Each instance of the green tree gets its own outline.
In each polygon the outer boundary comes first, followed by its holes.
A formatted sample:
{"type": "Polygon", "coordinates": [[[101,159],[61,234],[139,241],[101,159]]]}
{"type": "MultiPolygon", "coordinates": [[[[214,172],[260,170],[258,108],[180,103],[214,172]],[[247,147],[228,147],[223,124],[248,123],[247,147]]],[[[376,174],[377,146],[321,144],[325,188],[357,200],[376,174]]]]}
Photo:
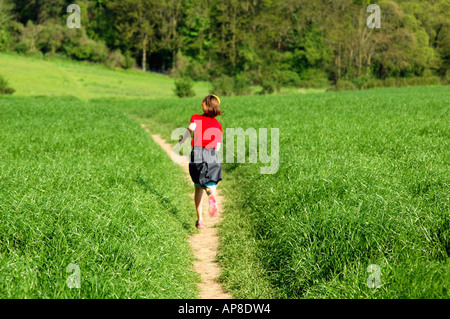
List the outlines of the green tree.
{"type": "Polygon", "coordinates": [[[25,26],[19,25],[19,29],[20,33],[18,46],[24,52],[33,52],[40,48],[35,45],[38,43],[38,38],[43,28],[42,25],[36,24],[29,20],[25,26]]]}
{"type": "Polygon", "coordinates": [[[424,70],[437,67],[437,61],[435,55],[435,51],[430,47],[429,38],[426,32],[419,21],[412,15],[405,13],[398,3],[391,1],[384,1],[380,3],[383,11],[382,27],[377,42],[376,51],[374,55],[374,60],[376,73],[379,77],[394,76],[423,75],[424,70]]]}
{"type": "Polygon", "coordinates": [[[14,4],[9,0],[0,0],[0,29],[4,29],[14,20],[14,16],[13,12],[14,8],[14,4]]]}
{"type": "Polygon", "coordinates": [[[180,26],[181,42],[184,51],[191,57],[195,57],[201,61],[204,61],[211,47],[211,34],[212,36],[211,27],[212,27],[210,17],[210,0],[191,0],[186,3],[183,9],[184,11],[184,16],[180,26]]]}
{"type": "Polygon", "coordinates": [[[0,51],[4,51],[8,49],[11,42],[11,38],[10,29],[15,17],[13,13],[14,8],[14,4],[9,0],[0,0],[0,51]]]}
{"type": "MultiPolygon", "coordinates": [[[[182,43],[182,39],[179,33],[179,26],[183,11],[183,6],[187,4],[187,1],[173,0],[162,1],[161,5],[157,8],[156,19],[157,17],[156,25],[157,23],[158,43],[159,41],[158,49],[170,52],[170,62],[173,63],[176,54],[182,43]]],[[[163,59],[163,64],[167,62],[163,59]]]]}
{"type": "Polygon", "coordinates": [[[441,75],[446,77],[448,83],[450,80],[450,22],[446,22],[448,23],[442,25],[441,29],[439,30],[439,34],[436,42],[437,50],[441,57],[442,61],[440,71],[441,75]]]}
{"type": "Polygon", "coordinates": [[[114,17],[114,25],[117,37],[117,41],[125,43],[125,48],[139,50],[141,51],[141,69],[146,72],[147,58],[148,53],[156,50],[157,45],[155,28],[157,21],[157,12],[160,2],[153,0],[115,0],[107,3],[107,8],[114,17]]]}

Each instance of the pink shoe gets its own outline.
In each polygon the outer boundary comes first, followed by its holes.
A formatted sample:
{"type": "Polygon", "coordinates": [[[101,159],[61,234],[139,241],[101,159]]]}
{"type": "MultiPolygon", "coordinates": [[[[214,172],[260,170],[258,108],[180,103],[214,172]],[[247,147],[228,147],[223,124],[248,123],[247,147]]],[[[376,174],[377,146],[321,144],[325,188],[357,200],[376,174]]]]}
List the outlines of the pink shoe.
{"type": "Polygon", "coordinates": [[[203,229],[205,227],[204,223],[199,221],[198,219],[196,222],[196,225],[197,229],[203,229]]]}
{"type": "Polygon", "coordinates": [[[215,195],[210,195],[209,198],[209,208],[210,216],[213,217],[217,215],[217,213],[218,209],[216,200],[214,196],[215,195]]]}

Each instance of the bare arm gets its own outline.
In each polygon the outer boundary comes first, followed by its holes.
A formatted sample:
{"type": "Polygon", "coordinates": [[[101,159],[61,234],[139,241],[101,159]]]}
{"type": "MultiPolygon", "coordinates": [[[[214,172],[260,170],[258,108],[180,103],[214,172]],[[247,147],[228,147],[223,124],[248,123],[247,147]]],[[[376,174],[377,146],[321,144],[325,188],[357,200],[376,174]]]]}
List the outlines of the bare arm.
{"type": "Polygon", "coordinates": [[[191,123],[188,128],[187,128],[185,133],[181,139],[179,141],[180,144],[183,144],[186,139],[191,136],[191,134],[195,131],[196,127],[196,125],[195,123],[191,123]]]}

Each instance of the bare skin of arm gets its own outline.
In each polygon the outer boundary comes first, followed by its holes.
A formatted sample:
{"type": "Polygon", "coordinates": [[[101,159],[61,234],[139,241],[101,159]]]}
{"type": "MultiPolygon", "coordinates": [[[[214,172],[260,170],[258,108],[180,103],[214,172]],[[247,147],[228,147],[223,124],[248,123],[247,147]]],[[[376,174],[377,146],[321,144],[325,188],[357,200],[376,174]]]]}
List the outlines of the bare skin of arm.
{"type": "Polygon", "coordinates": [[[186,139],[191,136],[191,134],[195,131],[196,127],[196,125],[195,123],[191,123],[188,128],[187,128],[185,133],[181,139],[179,141],[180,144],[183,144],[186,139]]]}

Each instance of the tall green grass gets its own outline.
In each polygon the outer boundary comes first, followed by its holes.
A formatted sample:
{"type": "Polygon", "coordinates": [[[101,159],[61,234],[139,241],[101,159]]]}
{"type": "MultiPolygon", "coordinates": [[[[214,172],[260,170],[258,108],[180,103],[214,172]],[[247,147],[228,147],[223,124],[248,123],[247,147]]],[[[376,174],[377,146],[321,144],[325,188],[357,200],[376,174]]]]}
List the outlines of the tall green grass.
{"type": "Polygon", "coordinates": [[[196,283],[199,277],[192,270],[193,258],[186,239],[194,230],[195,217],[189,196],[190,188],[188,183],[181,183],[184,174],[151,139],[138,123],[108,106],[71,99],[59,99],[1,98],[0,106],[0,298],[195,298],[198,294],[196,283]],[[69,264],[79,265],[81,277],[81,289],[67,287],[66,280],[72,273],[65,272],[69,264]]]}
{"type": "MultiPolygon", "coordinates": [[[[280,168],[275,175],[260,175],[260,164],[224,164],[224,179],[220,185],[227,199],[225,217],[219,229],[221,239],[219,260],[223,270],[221,279],[236,298],[448,298],[450,278],[449,151],[449,87],[380,89],[367,91],[259,97],[222,98],[225,115],[219,118],[225,128],[280,128],[280,168]],[[377,264],[381,270],[381,287],[372,290],[366,286],[369,264],[377,264]]],[[[9,298],[196,298],[198,276],[192,270],[192,257],[186,239],[193,230],[194,214],[188,184],[177,182],[184,178],[181,169],[168,158],[138,125],[144,121],[168,140],[174,128],[187,126],[190,116],[200,111],[202,97],[181,100],[100,100],[85,102],[70,98],[1,98],[0,106],[0,297],[9,298]],[[68,289],[65,280],[72,274],[65,271],[69,264],[79,265],[81,272],[81,289],[68,289]]]]}
{"type": "MultiPolygon", "coordinates": [[[[261,97],[223,98],[222,105],[225,114],[220,120],[225,128],[280,128],[280,168],[275,175],[260,175],[260,164],[224,164],[224,179],[221,185],[228,200],[224,221],[220,227],[222,278],[235,297],[246,298],[450,298],[450,289],[449,138],[449,112],[450,92],[448,87],[429,88],[379,89],[367,91],[261,97]],[[379,265],[381,272],[381,287],[370,290],[366,283],[370,274],[366,268],[371,264],[379,265]]],[[[177,102],[157,101],[122,104],[126,111],[150,123],[168,139],[173,128],[187,126],[191,114],[201,112],[199,98],[177,102]]]]}

